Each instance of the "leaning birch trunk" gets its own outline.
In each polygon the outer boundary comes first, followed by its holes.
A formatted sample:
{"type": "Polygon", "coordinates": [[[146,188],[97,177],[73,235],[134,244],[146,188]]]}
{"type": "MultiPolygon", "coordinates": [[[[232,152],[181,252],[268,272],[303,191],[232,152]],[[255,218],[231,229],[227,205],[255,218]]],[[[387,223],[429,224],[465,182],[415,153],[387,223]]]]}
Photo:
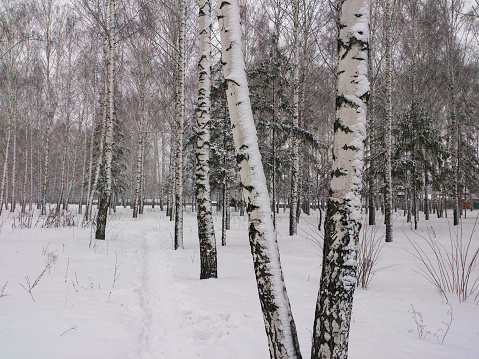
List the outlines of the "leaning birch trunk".
{"type": "Polygon", "coordinates": [[[279,251],[276,235],[273,228],[270,200],[258,145],[258,141],[251,108],[249,93],[242,50],[239,8],[236,0],[218,0],[219,10],[218,18],[220,23],[223,70],[224,77],[227,84],[227,99],[240,173],[240,182],[247,208],[249,227],[249,238],[252,254],[258,290],[271,358],[301,358],[298,339],[281,268],[279,251]]]}
{"type": "Polygon", "coordinates": [[[384,194],[385,200],[385,225],[386,227],[385,242],[392,242],[393,235],[392,220],[392,188],[391,165],[391,141],[392,119],[392,79],[391,56],[391,0],[387,0],[386,5],[386,87],[386,115],[385,138],[385,190],[384,194]]]}
{"type": "Polygon", "coordinates": [[[105,153],[104,172],[104,189],[100,200],[97,217],[97,226],[95,238],[97,239],[104,240],[105,236],[106,225],[108,210],[111,198],[112,188],[112,176],[111,167],[112,163],[113,131],[114,103],[114,57],[115,35],[115,0],[109,0],[109,12],[108,59],[107,63],[108,75],[108,112],[106,117],[105,130],[105,145],[104,149],[105,153]]]}
{"type": "Polygon", "coordinates": [[[293,67],[294,71],[293,92],[293,143],[292,164],[291,187],[290,216],[289,232],[290,236],[297,234],[297,214],[298,198],[299,176],[299,146],[298,139],[299,117],[299,36],[299,13],[298,0],[294,0],[294,58],[293,67]]]}
{"type": "Polygon", "coordinates": [[[210,0],[199,0],[199,62],[198,66],[199,74],[199,84],[197,118],[196,182],[197,214],[199,244],[200,246],[200,279],[217,278],[217,258],[216,241],[212,216],[211,193],[209,181],[209,174],[210,134],[209,130],[210,124],[210,110],[211,104],[210,100],[211,88],[211,32],[212,28],[211,17],[211,4],[210,0]]]}
{"type": "Polygon", "coordinates": [[[183,248],[183,140],[184,124],[185,102],[185,88],[184,77],[185,63],[184,54],[185,50],[184,35],[186,25],[185,18],[186,5],[184,0],[179,0],[180,23],[179,40],[178,73],[178,88],[177,95],[176,118],[177,142],[176,171],[175,208],[175,224],[174,249],[183,248]]]}
{"type": "Polygon", "coordinates": [[[354,290],[356,285],[357,257],[357,246],[361,222],[361,195],[364,147],[364,142],[366,135],[366,103],[369,92],[369,83],[367,77],[369,6],[369,0],[339,0],[337,87],[336,108],[336,118],[334,126],[333,162],[330,192],[326,217],[321,282],[317,300],[313,333],[312,359],[339,358],[345,359],[348,355],[348,342],[354,290]]]}

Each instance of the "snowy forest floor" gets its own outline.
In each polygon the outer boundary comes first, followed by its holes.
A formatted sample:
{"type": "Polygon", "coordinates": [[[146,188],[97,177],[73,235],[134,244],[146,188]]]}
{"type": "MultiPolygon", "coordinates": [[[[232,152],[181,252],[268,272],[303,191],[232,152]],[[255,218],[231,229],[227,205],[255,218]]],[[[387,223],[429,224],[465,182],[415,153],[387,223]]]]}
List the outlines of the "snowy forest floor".
{"type": "MultiPolygon", "coordinates": [[[[58,229],[45,229],[38,226],[30,229],[12,228],[16,215],[4,211],[0,220],[0,357],[6,359],[61,358],[142,359],[157,358],[252,359],[269,357],[248,242],[246,218],[233,214],[226,247],[218,246],[218,279],[199,280],[199,252],[195,213],[185,213],[184,234],[185,250],[172,250],[173,223],[158,209],[147,208],[141,219],[132,219],[130,210],[120,208],[109,218],[106,241],[91,240],[92,231],[78,226],[58,229]],[[54,262],[29,293],[26,276],[31,286],[55,256],[54,262]]],[[[367,290],[358,288],[355,295],[350,338],[350,358],[423,358],[479,358],[479,304],[472,298],[462,304],[451,293],[448,304],[427,280],[416,272],[420,262],[411,254],[414,250],[408,238],[426,248],[426,242],[412,230],[399,211],[396,215],[394,241],[383,248],[380,267],[367,290]],[[439,343],[446,330],[451,308],[453,321],[443,343],[439,343]],[[422,320],[423,339],[418,338],[422,320]]],[[[288,237],[288,213],[280,213],[278,219],[278,236],[285,279],[304,357],[309,358],[310,341],[320,274],[321,246],[317,226],[318,212],[308,216],[302,214],[298,236],[288,237]]],[[[422,216],[417,233],[427,237],[432,232],[446,247],[449,242],[450,222],[446,219],[431,218],[426,225],[422,216]]],[[[477,210],[463,220],[463,233],[471,233],[477,210]]],[[[221,217],[215,219],[217,241],[220,245],[221,217]]],[[[479,247],[479,232],[473,233],[473,248],[479,247]]],[[[384,230],[380,224],[378,235],[384,230]]]]}

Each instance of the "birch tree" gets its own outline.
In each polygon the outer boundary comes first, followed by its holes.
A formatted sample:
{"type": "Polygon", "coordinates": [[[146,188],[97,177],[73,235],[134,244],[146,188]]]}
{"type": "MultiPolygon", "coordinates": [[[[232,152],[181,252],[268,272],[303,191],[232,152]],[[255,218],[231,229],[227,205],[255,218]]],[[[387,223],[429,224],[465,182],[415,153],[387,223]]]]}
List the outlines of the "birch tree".
{"type": "Polygon", "coordinates": [[[367,77],[367,69],[369,30],[369,0],[338,0],[338,47],[336,117],[334,126],[333,165],[330,192],[325,224],[322,271],[313,331],[312,358],[347,358],[350,324],[354,291],[356,284],[357,256],[357,245],[361,223],[361,195],[364,147],[364,142],[366,135],[366,103],[369,92],[369,83],[367,77]]]}
{"type": "Polygon", "coordinates": [[[241,186],[246,204],[248,216],[249,237],[258,289],[259,298],[261,304],[271,358],[301,358],[298,339],[282,272],[277,241],[273,226],[269,195],[258,145],[257,136],[253,118],[242,50],[239,7],[236,0],[218,0],[218,17],[220,22],[223,71],[224,77],[227,84],[227,99],[240,173],[241,186]]]}
{"type": "Polygon", "coordinates": [[[209,158],[210,146],[210,136],[209,129],[210,125],[211,93],[211,31],[212,27],[211,18],[211,4],[210,0],[199,0],[199,62],[198,66],[199,74],[199,85],[198,98],[197,121],[196,178],[196,193],[198,208],[197,214],[198,232],[200,247],[200,261],[201,265],[200,274],[200,279],[217,278],[217,263],[216,242],[212,214],[212,208],[210,194],[209,158]]]}
{"type": "Polygon", "coordinates": [[[386,44],[385,48],[386,54],[386,67],[385,71],[386,81],[386,113],[385,136],[385,190],[384,194],[385,198],[385,221],[386,229],[385,242],[392,242],[392,211],[393,207],[392,198],[392,188],[391,165],[391,142],[392,120],[392,80],[391,57],[392,52],[391,49],[391,4],[392,0],[386,0],[386,21],[385,38],[386,44]]]}
{"type": "Polygon", "coordinates": [[[180,24],[178,44],[178,69],[177,86],[176,111],[176,132],[177,136],[176,151],[176,176],[175,180],[176,184],[175,193],[175,222],[174,249],[183,248],[183,141],[184,127],[185,105],[185,60],[184,56],[185,50],[185,43],[184,34],[186,26],[185,12],[186,12],[185,0],[179,0],[179,16],[180,24]]]}
{"type": "Polygon", "coordinates": [[[110,203],[112,191],[112,171],[111,171],[113,152],[113,129],[114,107],[114,77],[115,73],[114,69],[115,43],[115,0],[109,0],[108,5],[108,55],[106,63],[107,75],[107,97],[105,101],[107,105],[107,109],[105,118],[104,161],[104,184],[103,193],[100,200],[97,217],[97,226],[95,239],[105,240],[105,233],[108,210],[110,203]]]}
{"type": "Polygon", "coordinates": [[[292,167],[291,176],[291,190],[290,213],[290,217],[289,234],[292,236],[297,234],[297,221],[299,178],[299,140],[297,135],[299,127],[299,90],[300,86],[299,81],[299,11],[298,0],[293,0],[293,15],[294,37],[293,52],[294,50],[293,67],[294,76],[293,83],[293,129],[294,127],[293,140],[292,167]]]}

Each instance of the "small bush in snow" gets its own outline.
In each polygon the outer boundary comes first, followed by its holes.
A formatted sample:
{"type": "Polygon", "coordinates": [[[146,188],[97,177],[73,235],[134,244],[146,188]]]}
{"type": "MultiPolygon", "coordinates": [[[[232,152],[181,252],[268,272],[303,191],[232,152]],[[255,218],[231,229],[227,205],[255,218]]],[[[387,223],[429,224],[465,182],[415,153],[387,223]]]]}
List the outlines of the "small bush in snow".
{"type": "Polygon", "coordinates": [[[415,323],[418,336],[419,339],[425,339],[428,334],[431,332],[427,330],[423,318],[422,313],[415,310],[414,306],[411,303],[411,308],[409,311],[412,315],[412,319],[415,323]]]}
{"type": "MultiPolygon", "coordinates": [[[[417,334],[419,339],[425,339],[427,335],[432,333],[426,329],[426,325],[424,321],[422,313],[415,310],[414,306],[411,303],[411,309],[408,311],[412,314],[412,319],[416,327],[417,334]]],[[[446,337],[449,332],[453,319],[454,321],[453,314],[453,308],[448,302],[449,309],[447,313],[449,320],[441,322],[445,325],[445,328],[439,328],[434,334],[439,344],[443,345],[444,341],[446,337]]]]}
{"type": "Polygon", "coordinates": [[[357,278],[358,283],[363,289],[367,289],[373,277],[378,270],[382,269],[377,266],[381,259],[382,250],[385,244],[384,235],[378,235],[378,228],[375,226],[369,226],[365,220],[363,225],[362,234],[358,244],[358,255],[357,278]]]}
{"type": "Polygon", "coordinates": [[[415,241],[408,239],[414,249],[412,255],[420,261],[420,265],[417,272],[433,284],[447,301],[447,293],[452,293],[456,294],[460,302],[464,302],[470,297],[475,295],[475,301],[479,295],[479,274],[477,270],[479,255],[479,243],[473,243],[474,235],[479,216],[478,215],[470,234],[464,234],[462,226],[455,232],[450,230],[449,235],[449,249],[434,239],[431,235],[431,231],[428,231],[429,236],[425,237],[416,232],[417,235],[425,241],[430,251],[425,250],[415,241]]]}
{"type": "Polygon", "coordinates": [[[35,302],[35,300],[33,296],[32,291],[39,283],[42,278],[46,273],[47,271],[49,272],[51,268],[56,261],[58,256],[53,252],[47,252],[48,244],[47,247],[43,249],[43,255],[46,256],[45,260],[46,264],[44,269],[43,270],[34,282],[32,283],[29,277],[30,276],[25,276],[26,286],[22,285],[24,284],[19,283],[21,287],[25,289],[31,296],[33,301],[35,302]]]}
{"type": "Polygon", "coordinates": [[[29,211],[24,213],[20,212],[15,216],[13,218],[12,224],[12,228],[31,228],[33,223],[33,217],[34,213],[33,211],[29,211]]]}
{"type": "Polygon", "coordinates": [[[56,211],[56,209],[50,211],[41,228],[59,228],[75,226],[75,217],[72,212],[67,210],[61,211],[56,211]]]}

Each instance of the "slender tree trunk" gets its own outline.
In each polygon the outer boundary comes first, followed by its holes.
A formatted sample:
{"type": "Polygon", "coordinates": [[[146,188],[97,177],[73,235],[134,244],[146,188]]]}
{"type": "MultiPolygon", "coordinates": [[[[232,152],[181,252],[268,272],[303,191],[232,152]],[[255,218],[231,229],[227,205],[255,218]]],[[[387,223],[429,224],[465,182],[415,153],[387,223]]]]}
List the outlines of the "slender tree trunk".
{"type": "MultiPolygon", "coordinates": [[[[28,147],[25,146],[25,157],[24,175],[22,191],[21,209],[21,213],[25,213],[26,209],[27,197],[27,192],[28,172],[28,168],[29,164],[28,159],[28,153],[29,155],[28,147]]],[[[25,141],[27,145],[28,143],[29,132],[32,133],[29,130],[30,125],[29,127],[28,123],[25,129],[25,141]]]]}
{"type": "Polygon", "coordinates": [[[453,212],[454,218],[453,222],[454,226],[458,225],[461,213],[459,184],[460,180],[459,171],[459,126],[458,119],[456,115],[456,93],[455,88],[456,84],[455,75],[455,63],[454,59],[455,53],[454,49],[455,45],[455,37],[454,35],[456,14],[454,13],[455,5],[455,0],[451,0],[451,4],[450,13],[446,15],[451,17],[448,22],[450,26],[449,31],[449,35],[447,43],[448,47],[448,63],[450,108],[449,107],[450,117],[450,124],[452,132],[451,139],[452,166],[453,176],[452,196],[453,198],[453,212]]]}
{"type": "Polygon", "coordinates": [[[222,195],[222,237],[221,242],[222,240],[222,246],[226,246],[226,232],[228,228],[228,222],[227,224],[228,217],[228,210],[229,204],[228,191],[227,187],[226,178],[223,184],[222,195]]]}
{"type": "Polygon", "coordinates": [[[57,215],[59,214],[60,210],[60,206],[63,201],[64,197],[65,181],[66,173],[65,175],[66,169],[67,145],[68,137],[66,133],[68,132],[65,129],[65,133],[63,141],[64,143],[62,153],[62,159],[60,183],[60,191],[55,211],[57,215]]]}
{"type": "Polygon", "coordinates": [[[294,53],[293,70],[294,74],[293,87],[293,134],[292,138],[293,144],[292,159],[290,212],[289,235],[292,236],[297,234],[297,213],[299,189],[298,191],[299,183],[299,141],[298,137],[299,121],[299,92],[300,88],[299,79],[299,11],[298,0],[293,0],[293,7],[294,5],[293,14],[294,18],[293,22],[294,30],[294,53]]]}
{"type": "Polygon", "coordinates": [[[6,202],[7,204],[6,195],[6,184],[7,180],[8,162],[10,146],[11,138],[11,121],[10,119],[8,126],[7,140],[5,152],[5,156],[3,169],[1,186],[0,191],[1,192],[0,197],[0,215],[2,212],[4,204],[6,208],[6,202]]]}
{"type": "Polygon", "coordinates": [[[84,197],[84,185],[86,170],[86,166],[87,146],[87,140],[86,133],[82,136],[84,136],[84,149],[82,163],[82,175],[80,181],[80,197],[79,201],[78,214],[82,214],[83,203],[84,197]]]}
{"type": "Polygon", "coordinates": [[[386,114],[385,137],[385,154],[384,156],[385,166],[385,220],[386,229],[385,242],[392,242],[393,238],[392,209],[392,188],[391,165],[391,141],[392,119],[392,86],[391,49],[391,0],[387,0],[386,3],[386,78],[386,114]]]}
{"type": "Polygon", "coordinates": [[[185,17],[186,7],[185,0],[179,0],[180,25],[179,38],[178,74],[178,85],[176,113],[177,146],[176,169],[176,180],[175,203],[175,225],[174,246],[175,250],[179,248],[183,248],[183,143],[184,125],[185,103],[185,85],[184,80],[185,76],[184,72],[185,68],[185,60],[184,55],[185,51],[184,36],[186,21],[185,17]]]}
{"type": "Polygon", "coordinates": [[[199,61],[198,65],[199,83],[197,117],[196,180],[197,216],[198,230],[198,234],[200,249],[200,279],[217,278],[217,258],[216,241],[212,214],[209,161],[210,155],[210,141],[211,77],[211,33],[212,29],[211,8],[211,4],[210,0],[199,0],[199,61]]]}
{"type": "Polygon", "coordinates": [[[138,144],[137,167],[135,193],[134,197],[133,214],[133,218],[138,218],[140,204],[141,188],[141,169],[142,153],[141,153],[143,149],[143,134],[141,133],[140,132],[138,144]]]}
{"type": "Polygon", "coordinates": [[[115,113],[114,112],[114,74],[115,70],[114,59],[115,37],[115,0],[109,0],[109,10],[108,25],[109,29],[108,42],[108,59],[107,63],[108,77],[108,113],[106,117],[105,130],[105,145],[104,149],[105,153],[104,170],[104,186],[102,195],[100,200],[97,217],[97,226],[95,238],[101,240],[105,240],[105,234],[108,211],[110,204],[112,192],[112,171],[111,171],[113,152],[113,121],[115,113]]]}
{"type": "Polygon", "coordinates": [[[50,113],[51,109],[50,108],[49,101],[47,101],[47,107],[49,107],[47,117],[47,122],[45,130],[45,153],[43,171],[43,181],[41,199],[41,215],[46,215],[46,204],[48,185],[49,166],[50,156],[50,113]]]}
{"type": "Polygon", "coordinates": [[[225,1],[218,0],[223,69],[224,77],[227,83],[227,98],[241,180],[241,186],[246,203],[249,222],[249,237],[257,283],[271,358],[301,358],[296,330],[282,273],[278,246],[275,232],[273,227],[269,195],[260,155],[249,95],[242,49],[239,7],[236,0],[225,1]]]}
{"type": "Polygon", "coordinates": [[[428,195],[429,178],[427,169],[425,169],[424,177],[425,175],[424,182],[424,206],[425,220],[429,220],[430,218],[430,213],[428,195]]]}
{"type": "Polygon", "coordinates": [[[17,128],[17,121],[16,118],[13,122],[13,143],[12,164],[12,171],[11,192],[11,199],[10,212],[14,212],[15,211],[16,203],[16,170],[17,142],[17,134],[16,136],[17,128]]]}
{"type": "Polygon", "coordinates": [[[339,358],[344,359],[348,357],[349,332],[354,292],[356,284],[357,258],[357,246],[361,222],[361,194],[363,163],[364,143],[366,135],[366,115],[369,84],[367,77],[369,6],[367,1],[359,0],[346,0],[339,2],[337,87],[336,108],[336,119],[334,127],[333,163],[330,194],[325,222],[322,275],[316,308],[311,359],[339,358]]]}
{"type": "Polygon", "coordinates": [[[145,148],[147,139],[145,134],[142,142],[141,157],[141,174],[140,172],[141,178],[140,192],[139,205],[139,214],[143,214],[144,210],[146,192],[145,191],[145,148]]]}

